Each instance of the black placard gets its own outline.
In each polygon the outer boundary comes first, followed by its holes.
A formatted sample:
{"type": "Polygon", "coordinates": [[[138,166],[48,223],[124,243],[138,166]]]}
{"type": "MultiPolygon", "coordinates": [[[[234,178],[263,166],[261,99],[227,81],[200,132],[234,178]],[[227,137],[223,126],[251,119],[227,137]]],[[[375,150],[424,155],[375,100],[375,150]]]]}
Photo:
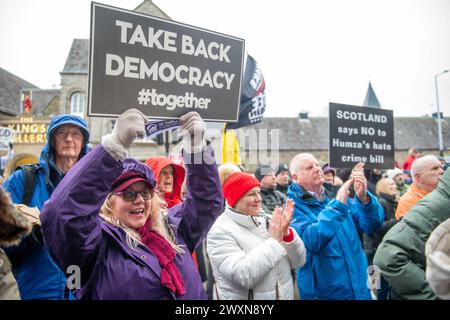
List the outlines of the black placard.
{"type": "Polygon", "coordinates": [[[394,138],[393,111],[383,109],[330,103],[329,114],[329,158],[331,166],[337,168],[350,168],[359,162],[366,162],[365,168],[369,169],[376,168],[383,168],[390,169],[394,167],[394,138]]]}
{"type": "Polygon", "coordinates": [[[244,40],[191,26],[135,12],[112,7],[92,2],[91,13],[91,30],[88,110],[88,116],[117,116],[129,108],[137,108],[150,117],[160,119],[176,119],[190,111],[197,111],[204,120],[236,122],[238,117],[244,48],[244,40]]]}

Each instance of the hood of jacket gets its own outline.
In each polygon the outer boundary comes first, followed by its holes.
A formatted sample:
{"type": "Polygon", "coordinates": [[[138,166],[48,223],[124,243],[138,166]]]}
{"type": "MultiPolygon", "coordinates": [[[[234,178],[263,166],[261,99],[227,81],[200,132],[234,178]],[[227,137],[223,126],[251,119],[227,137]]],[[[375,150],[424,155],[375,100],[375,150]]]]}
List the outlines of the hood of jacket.
{"type": "Polygon", "coordinates": [[[44,147],[41,153],[39,161],[40,164],[43,168],[47,175],[46,180],[49,181],[49,167],[48,167],[51,156],[54,155],[54,148],[52,136],[56,129],[62,125],[71,124],[69,125],[74,125],[80,128],[83,134],[84,138],[83,145],[80,152],[79,159],[86,155],[88,151],[89,137],[89,133],[86,121],[80,117],[74,115],[66,114],[62,114],[64,115],[59,115],[53,118],[49,125],[46,136],[47,142],[44,147]]]}
{"type": "Polygon", "coordinates": [[[159,179],[161,171],[165,168],[170,165],[173,167],[174,174],[173,179],[173,191],[170,193],[165,193],[164,196],[169,209],[173,206],[182,202],[181,195],[181,188],[185,178],[185,170],[182,166],[175,163],[167,157],[157,156],[159,157],[152,157],[148,158],[145,162],[152,170],[155,176],[157,186],[159,183],[159,179]]]}

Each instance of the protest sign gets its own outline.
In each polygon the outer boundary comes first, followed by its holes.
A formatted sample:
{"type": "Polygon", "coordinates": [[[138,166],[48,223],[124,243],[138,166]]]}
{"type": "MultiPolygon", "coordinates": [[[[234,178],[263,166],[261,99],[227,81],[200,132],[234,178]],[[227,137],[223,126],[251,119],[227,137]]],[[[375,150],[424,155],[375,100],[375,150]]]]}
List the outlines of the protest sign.
{"type": "Polygon", "coordinates": [[[215,32],[135,12],[103,5],[92,2],[91,13],[91,30],[88,102],[88,116],[117,116],[129,108],[137,108],[149,117],[157,119],[176,119],[190,111],[197,111],[206,121],[219,121],[236,122],[238,117],[242,70],[244,54],[244,40],[215,32]]]}
{"type": "Polygon", "coordinates": [[[14,132],[11,128],[5,127],[0,127],[0,151],[5,151],[9,150],[10,146],[9,147],[10,144],[13,140],[14,136],[14,132]]]}
{"type": "Polygon", "coordinates": [[[376,168],[388,168],[390,169],[394,167],[394,142],[393,111],[375,108],[354,106],[332,103],[330,103],[329,114],[329,158],[331,166],[337,168],[350,168],[359,162],[366,162],[365,168],[369,169],[376,168]]]}

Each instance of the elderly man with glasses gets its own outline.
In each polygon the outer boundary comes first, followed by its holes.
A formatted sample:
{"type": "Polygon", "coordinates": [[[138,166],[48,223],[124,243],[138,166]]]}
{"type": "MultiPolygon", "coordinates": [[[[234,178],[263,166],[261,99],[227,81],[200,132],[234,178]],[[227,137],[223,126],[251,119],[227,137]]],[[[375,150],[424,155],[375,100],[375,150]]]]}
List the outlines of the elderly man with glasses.
{"type": "MultiPolygon", "coordinates": [[[[85,120],[77,116],[71,115],[58,115],[52,119],[47,132],[47,143],[42,150],[39,163],[34,165],[18,169],[5,181],[4,187],[11,195],[12,201],[17,204],[25,204],[31,207],[37,207],[40,211],[45,203],[50,197],[54,190],[69,170],[88,152],[89,132],[85,120]]],[[[19,286],[21,298],[25,300],[34,299],[45,299],[58,300],[72,297],[66,286],[66,276],[56,265],[47,252],[43,244],[41,226],[36,223],[31,234],[22,240],[20,246],[9,247],[6,251],[13,265],[13,270],[19,286]]]]}

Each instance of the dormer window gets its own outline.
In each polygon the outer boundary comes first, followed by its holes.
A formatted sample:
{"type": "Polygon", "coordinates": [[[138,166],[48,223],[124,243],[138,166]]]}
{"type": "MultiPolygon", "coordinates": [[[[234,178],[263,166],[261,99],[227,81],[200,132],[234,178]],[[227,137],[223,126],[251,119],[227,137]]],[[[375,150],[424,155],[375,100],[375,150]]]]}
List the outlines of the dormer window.
{"type": "Polygon", "coordinates": [[[86,96],[80,92],[76,92],[71,95],[70,102],[70,110],[71,114],[79,116],[82,118],[86,117],[85,116],[86,102],[86,96]]]}

